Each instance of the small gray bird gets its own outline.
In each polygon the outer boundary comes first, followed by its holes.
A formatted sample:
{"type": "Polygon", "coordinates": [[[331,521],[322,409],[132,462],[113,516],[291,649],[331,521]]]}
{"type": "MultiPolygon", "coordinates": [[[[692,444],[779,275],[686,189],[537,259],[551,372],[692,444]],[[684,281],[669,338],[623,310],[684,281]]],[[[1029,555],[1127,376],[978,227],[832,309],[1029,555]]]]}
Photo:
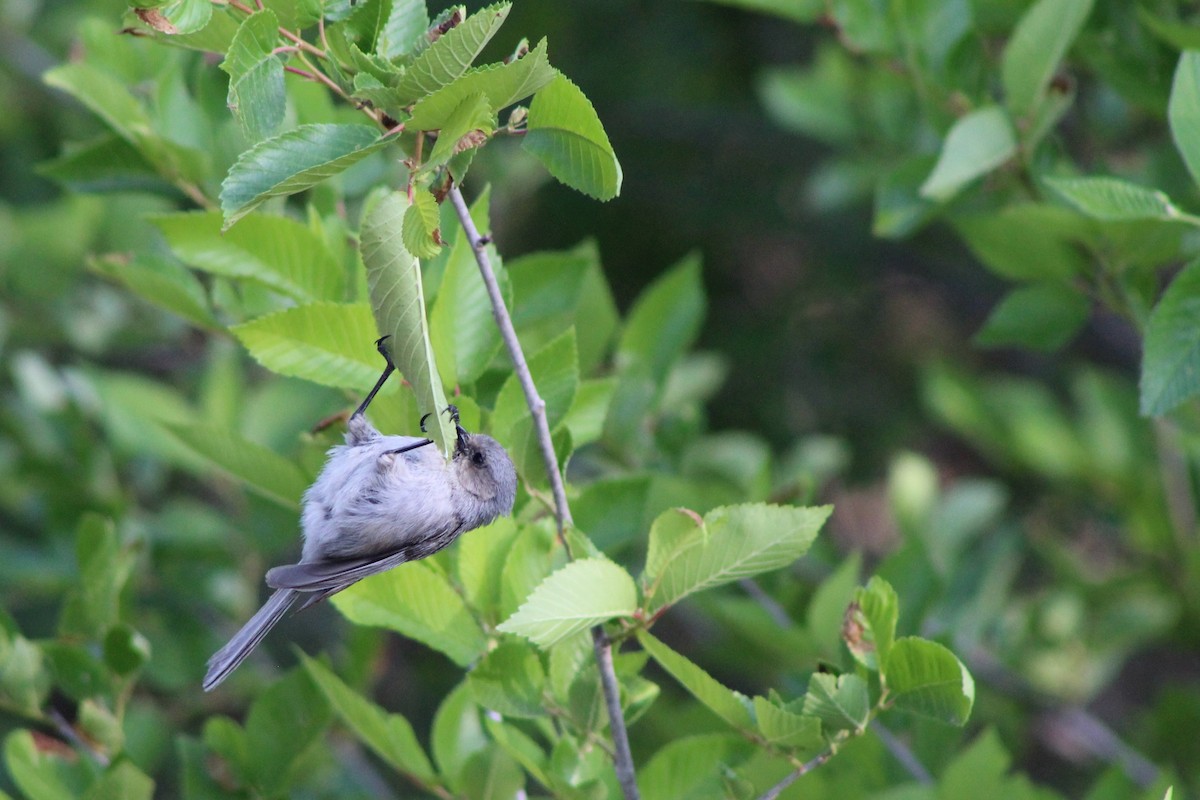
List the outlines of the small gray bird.
{"type": "Polygon", "coordinates": [[[512,512],[518,479],[512,462],[503,447],[490,436],[468,433],[459,425],[455,408],[449,407],[458,434],[453,455],[448,462],[427,438],[381,435],[365,417],[365,411],[394,368],[383,344],[385,337],[376,342],[388,365],[370,393],[349,419],[345,445],[333,446],[322,472],[304,496],[302,518],[304,541],[301,562],[268,570],[265,581],[276,590],[240,631],[209,659],[203,686],[209,692],[237,668],[295,603],[301,611],[368,576],[433,554],[452,543],[459,535],[512,512]]]}

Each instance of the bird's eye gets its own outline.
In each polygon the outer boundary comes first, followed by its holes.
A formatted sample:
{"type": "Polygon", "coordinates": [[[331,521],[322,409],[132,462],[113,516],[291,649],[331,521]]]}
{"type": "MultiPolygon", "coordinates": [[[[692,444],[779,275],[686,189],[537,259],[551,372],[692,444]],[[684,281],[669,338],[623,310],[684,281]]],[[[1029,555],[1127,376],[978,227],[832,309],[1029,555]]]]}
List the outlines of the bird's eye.
{"type": "Polygon", "coordinates": [[[481,451],[477,451],[472,454],[471,459],[476,466],[480,466],[484,465],[486,459],[484,455],[481,451]]]}

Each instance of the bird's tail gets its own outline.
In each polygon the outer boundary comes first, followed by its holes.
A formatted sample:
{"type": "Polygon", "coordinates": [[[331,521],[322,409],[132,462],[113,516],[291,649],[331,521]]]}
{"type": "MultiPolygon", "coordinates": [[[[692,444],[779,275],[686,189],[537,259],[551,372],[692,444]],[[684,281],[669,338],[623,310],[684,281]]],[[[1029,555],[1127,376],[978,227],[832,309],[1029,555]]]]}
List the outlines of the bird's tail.
{"type": "Polygon", "coordinates": [[[260,609],[238,632],[235,636],[209,659],[207,672],[203,682],[204,691],[210,691],[226,679],[246,658],[258,645],[266,635],[282,618],[301,594],[293,589],[280,589],[273,593],[260,609]]]}

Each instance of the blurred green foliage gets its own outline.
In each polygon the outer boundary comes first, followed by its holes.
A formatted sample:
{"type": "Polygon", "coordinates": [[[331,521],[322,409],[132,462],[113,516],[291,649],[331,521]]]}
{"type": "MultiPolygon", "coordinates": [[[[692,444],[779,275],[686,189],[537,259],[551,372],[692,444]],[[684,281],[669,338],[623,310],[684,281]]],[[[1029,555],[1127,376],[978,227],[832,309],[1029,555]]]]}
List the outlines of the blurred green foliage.
{"type": "MultiPolygon", "coordinates": [[[[655,578],[656,544],[693,535],[669,508],[764,502],[835,503],[831,526],[795,566],[689,597],[617,658],[644,797],[757,797],[804,758],[835,740],[839,752],[783,796],[1162,798],[1200,793],[1200,548],[1196,543],[1195,266],[1196,65],[1192,11],[1169,2],[773,2],[580,4],[519,0],[484,62],[509,55],[513,31],[549,41],[551,58],[592,100],[624,168],[622,198],[605,206],[551,184],[535,162],[499,140],[470,164],[472,184],[490,181],[492,223],[523,344],[557,394],[558,444],[568,453],[575,523],[623,574],[655,578]],[[911,663],[950,667],[936,642],[900,645],[910,633],[945,643],[974,674],[974,709],[965,730],[899,713],[859,737],[884,667],[843,625],[854,600],[861,630],[902,650],[889,682],[900,688],[911,663]]],[[[253,141],[299,125],[367,120],[298,75],[217,69],[219,59],[122,34],[120,2],[8,3],[0,11],[0,95],[14,112],[0,120],[0,343],[0,506],[4,603],[0,647],[1,791],[40,797],[406,796],[421,785],[442,796],[511,796],[519,785],[564,796],[615,796],[594,667],[578,633],[544,653],[495,631],[563,560],[530,498],[521,516],[391,576],[472,610],[452,639],[422,631],[420,610],[388,616],[403,640],[318,608],[284,625],[221,694],[200,694],[204,660],[257,605],[263,570],[295,555],[297,497],[338,435],[316,423],[349,407],[373,379],[372,322],[353,234],[362,197],[375,184],[403,185],[403,169],[377,152],[291,206],[277,200],[220,236],[218,215],[191,214],[253,141]],[[258,119],[228,113],[238,91],[285,91],[286,101],[258,119]],[[340,341],[310,336],[320,304],[337,302],[340,341]],[[104,116],[128,89],[141,111],[104,116]],[[303,347],[342,351],[340,373],[303,347]],[[83,107],[41,81],[60,62],[53,85],[73,87],[83,107]],[[322,657],[299,666],[288,642],[322,657]],[[261,249],[280,240],[293,245],[287,259],[261,249]]],[[[465,422],[525,434],[509,369],[487,341],[447,367],[453,316],[433,338],[446,385],[460,385],[465,422]]],[[[444,248],[426,267],[431,302],[456,274],[454,226],[443,209],[444,248]]],[[[408,395],[389,394],[372,411],[384,430],[409,431],[418,415],[408,395]]],[[[606,596],[626,589],[594,551],[577,579],[606,596]]],[[[899,693],[895,705],[957,721],[954,699],[899,693]]],[[[538,491],[538,455],[525,443],[513,448],[527,485],[538,491]]],[[[171,14],[204,13],[207,3],[178,2],[171,14]]]]}

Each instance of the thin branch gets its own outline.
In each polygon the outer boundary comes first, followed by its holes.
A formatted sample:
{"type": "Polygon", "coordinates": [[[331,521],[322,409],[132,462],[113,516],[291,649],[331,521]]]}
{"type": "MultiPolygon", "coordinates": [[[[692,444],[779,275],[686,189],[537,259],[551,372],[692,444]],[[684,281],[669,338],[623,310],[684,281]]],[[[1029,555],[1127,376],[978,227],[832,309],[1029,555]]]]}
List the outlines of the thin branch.
{"type": "MultiPolygon", "coordinates": [[[[573,523],[548,423],[544,401],[538,393],[486,250],[489,240],[479,234],[460,189],[454,184],[448,194],[473,251],[492,304],[493,313],[530,409],[555,503],[555,515],[559,538],[569,559],[573,556],[564,532],[573,523]]],[[[614,765],[625,800],[639,800],[640,796],[626,728],[621,708],[619,688],[613,663],[611,642],[600,625],[592,629],[593,645],[615,748],[614,765]]]]}
{"type": "Polygon", "coordinates": [[[932,776],[904,741],[898,738],[876,719],[871,721],[870,728],[882,742],[889,751],[919,784],[930,785],[934,782],[932,776]]]}
{"type": "Polygon", "coordinates": [[[802,776],[822,765],[833,756],[833,750],[826,750],[809,761],[802,764],[787,776],[760,796],[757,800],[776,800],[783,791],[802,776]]]}

